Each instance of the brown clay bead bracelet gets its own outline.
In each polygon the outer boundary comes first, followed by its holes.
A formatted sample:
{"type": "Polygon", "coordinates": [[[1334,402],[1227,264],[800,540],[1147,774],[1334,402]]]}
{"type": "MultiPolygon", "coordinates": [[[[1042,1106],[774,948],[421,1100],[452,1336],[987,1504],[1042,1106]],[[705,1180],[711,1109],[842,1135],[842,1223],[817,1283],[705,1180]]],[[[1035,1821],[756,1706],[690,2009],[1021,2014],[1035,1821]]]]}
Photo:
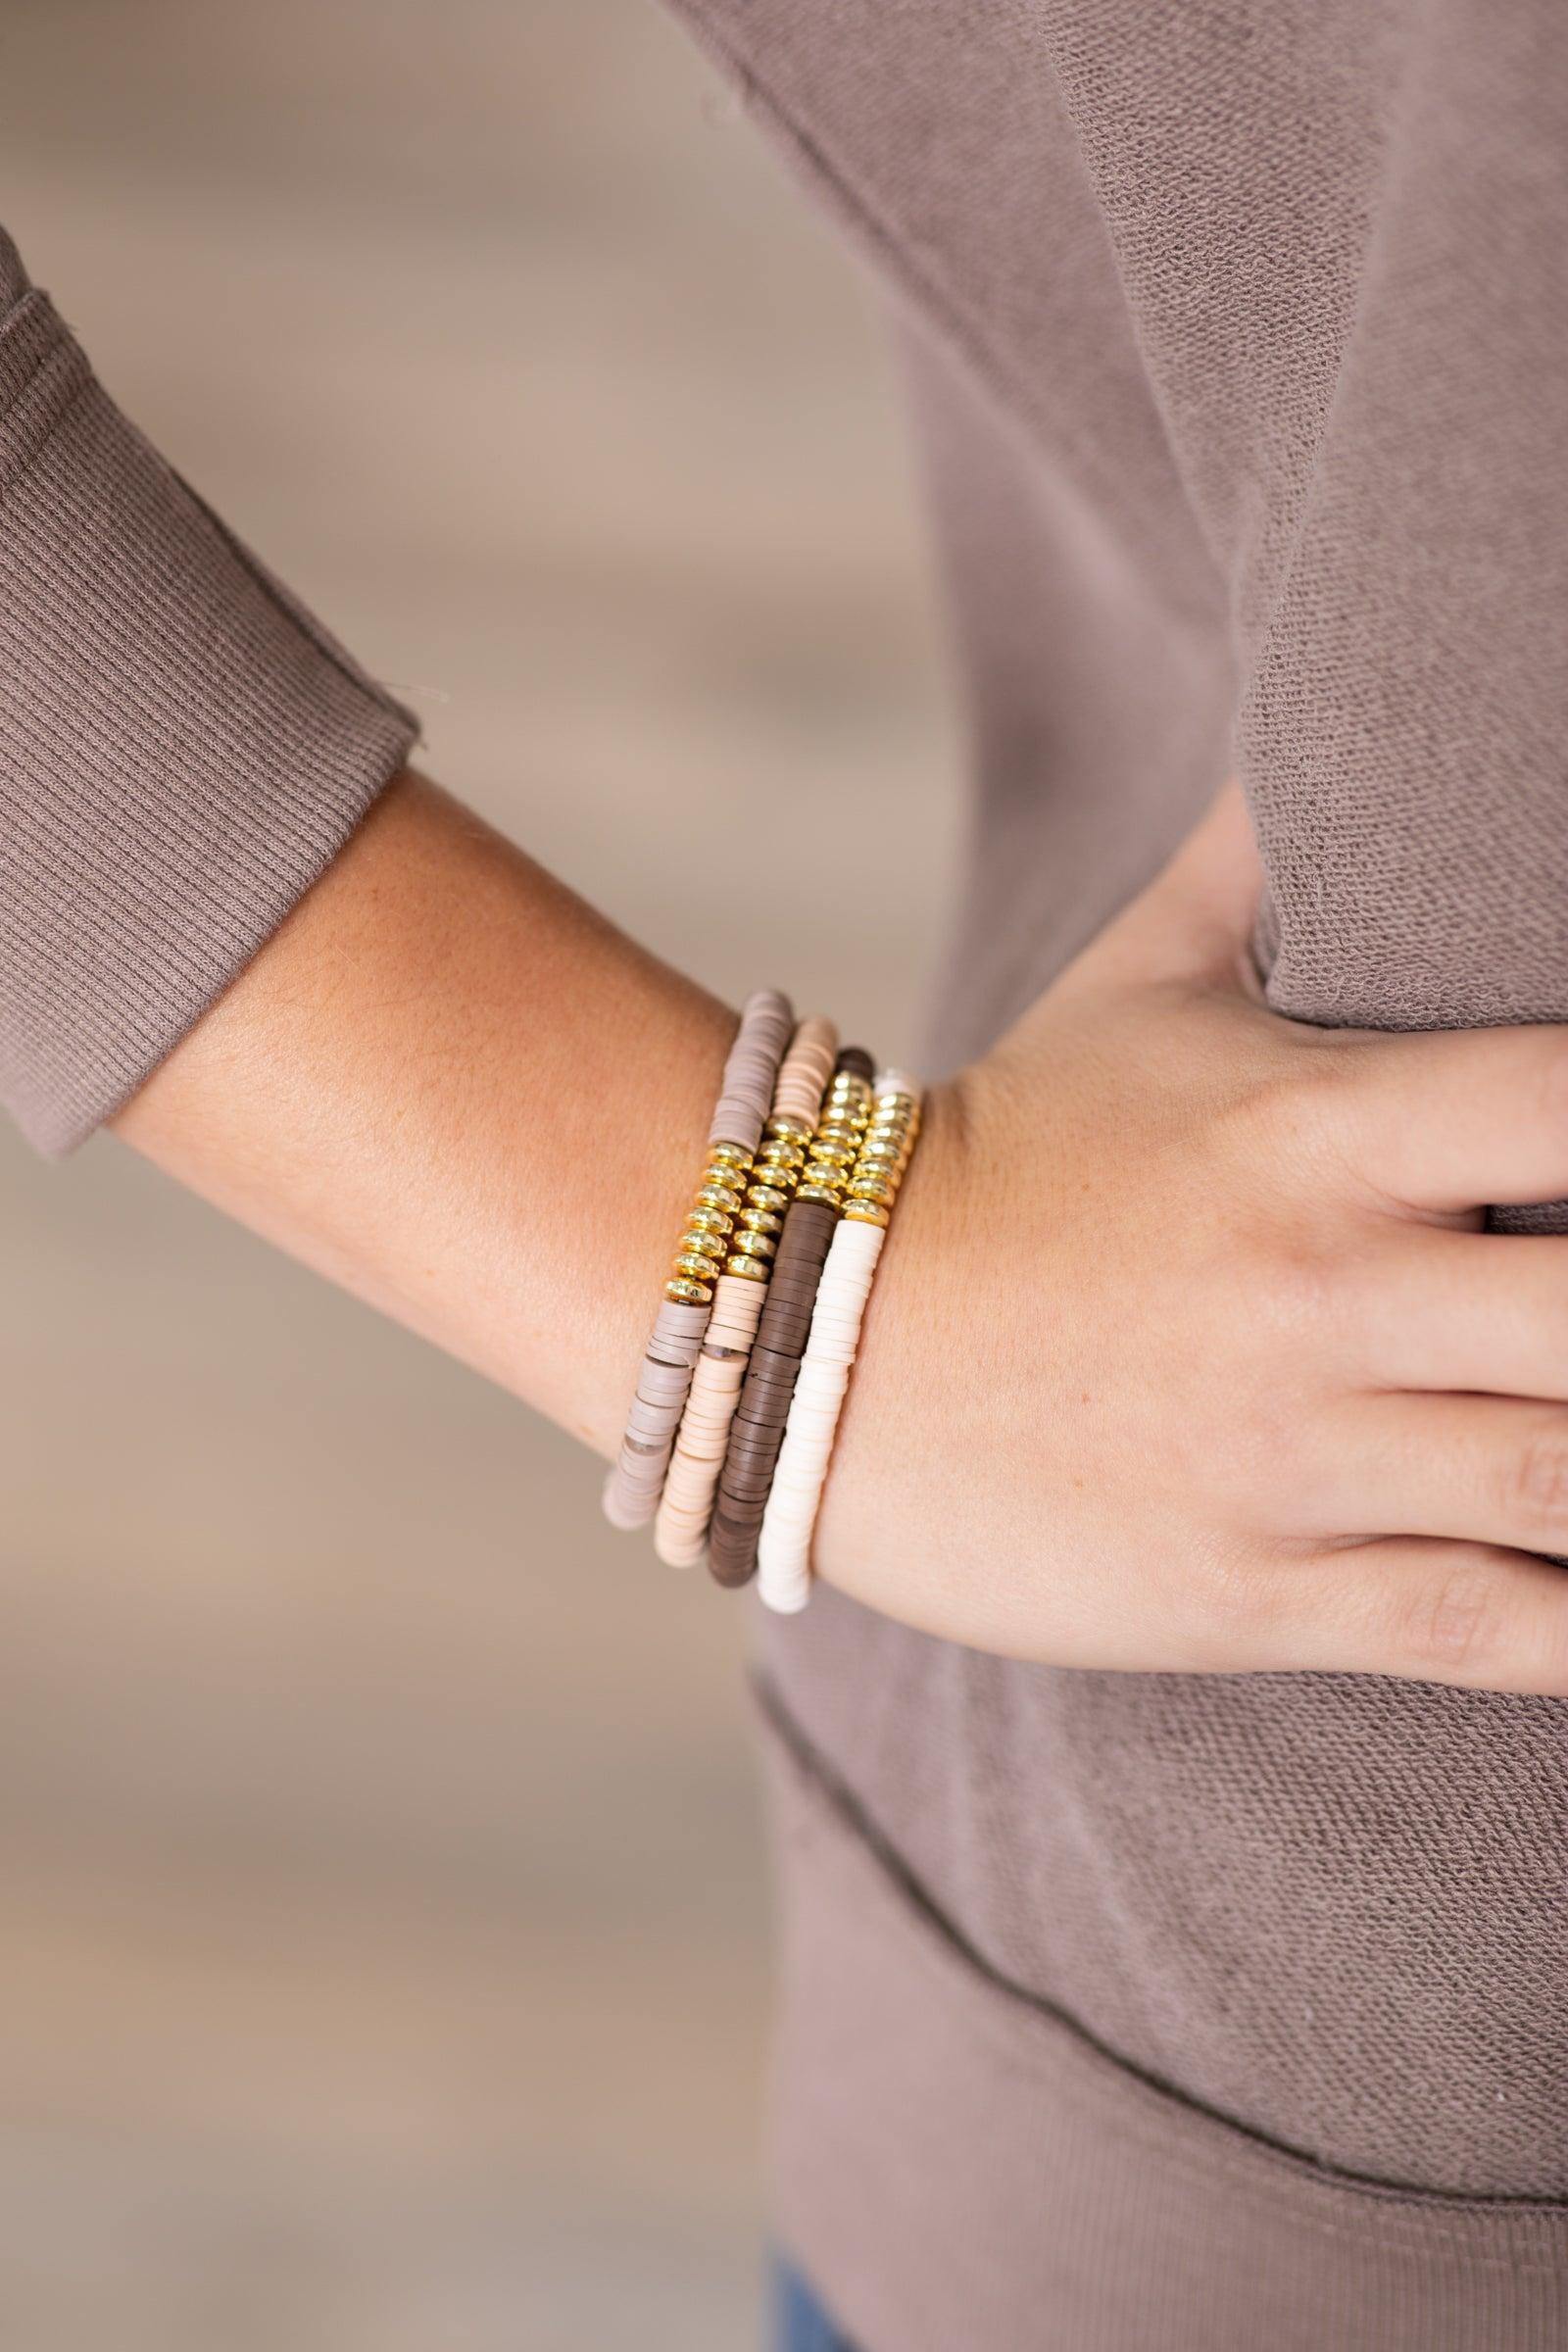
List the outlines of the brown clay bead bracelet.
{"type": "Polygon", "coordinates": [[[756,1570],[759,1538],[802,1357],[806,1349],[816,1292],[867,1123],[874,1064],[862,1048],[847,1048],[839,1054],[797,1192],[785,1215],[756,1341],[731,1427],[710,1532],[709,1565],[716,1581],[731,1589],[748,1583],[756,1570]]]}

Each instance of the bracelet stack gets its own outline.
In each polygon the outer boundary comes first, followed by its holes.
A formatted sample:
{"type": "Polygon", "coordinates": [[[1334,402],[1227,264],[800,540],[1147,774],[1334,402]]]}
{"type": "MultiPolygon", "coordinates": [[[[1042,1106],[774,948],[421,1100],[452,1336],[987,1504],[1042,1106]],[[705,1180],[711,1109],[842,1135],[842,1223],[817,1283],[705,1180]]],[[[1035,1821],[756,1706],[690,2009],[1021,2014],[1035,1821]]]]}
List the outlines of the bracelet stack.
{"type": "Polygon", "coordinates": [[[779,1071],[770,1114],[740,1208],[727,1235],[725,1268],[715,1283],[711,1309],[655,1524],[655,1548],[666,1565],[696,1566],[705,1556],[713,1499],[779,1241],[834,1063],[837,1036],[831,1022],[815,1017],[800,1022],[779,1071]]]}
{"type": "Polygon", "coordinates": [[[720,1585],[744,1586],[760,1567],[760,1595],[773,1609],[796,1612],[810,1598],[810,1543],[864,1310],[900,1185],[918,1132],[921,1094],[913,1081],[894,1071],[873,1082],[872,1058],[860,1048],[838,1050],[831,1022],[811,1017],[792,1029],[789,1003],[772,990],[749,999],[726,1065],[707,1159],[649,1343],[617,1460],[605,1488],[606,1516],[624,1529],[655,1521],[656,1549],[668,1565],[708,1564],[720,1585]]]}

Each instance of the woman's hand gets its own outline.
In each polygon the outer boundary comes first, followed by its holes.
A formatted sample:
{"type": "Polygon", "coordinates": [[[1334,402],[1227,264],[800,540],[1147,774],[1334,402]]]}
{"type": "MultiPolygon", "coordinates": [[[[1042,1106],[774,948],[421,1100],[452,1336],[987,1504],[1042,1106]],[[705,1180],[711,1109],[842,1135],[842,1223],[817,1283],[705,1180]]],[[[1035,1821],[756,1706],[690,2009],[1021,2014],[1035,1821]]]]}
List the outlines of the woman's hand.
{"type": "Polygon", "coordinates": [[[817,1568],[833,1585],[903,1621],[975,1646],[1052,1663],[1149,1670],[1355,1669],[1517,1690],[1568,1693],[1568,1573],[1532,1554],[1568,1549],[1568,1241],[1483,1233],[1482,1203],[1542,1201],[1568,1194],[1568,1029],[1549,1027],[1410,1036],[1300,1028],[1263,1008],[1247,958],[1258,875],[1239,796],[1231,790],[1168,872],[1078,960],[987,1058],[935,1096],[878,1278],[817,1537],[817,1568]]]}

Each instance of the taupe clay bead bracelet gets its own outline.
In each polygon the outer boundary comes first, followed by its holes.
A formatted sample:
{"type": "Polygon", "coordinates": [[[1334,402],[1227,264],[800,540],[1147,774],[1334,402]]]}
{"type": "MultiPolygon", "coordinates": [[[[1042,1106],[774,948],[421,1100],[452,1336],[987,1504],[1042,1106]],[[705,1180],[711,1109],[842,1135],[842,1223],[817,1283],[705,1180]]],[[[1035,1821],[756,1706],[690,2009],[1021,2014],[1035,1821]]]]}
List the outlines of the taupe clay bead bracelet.
{"type": "Polygon", "coordinates": [[[618,1454],[604,1488],[604,1510],[612,1525],[626,1530],[647,1524],[657,1510],[673,1443],[709,1321],[714,1285],[722,1269],[722,1251],[742,1203],[793,1021],[789,1001],[776,991],[766,989],[748,998],[726,1063],[710,1135],[709,1159],[650,1338],[618,1454]]]}

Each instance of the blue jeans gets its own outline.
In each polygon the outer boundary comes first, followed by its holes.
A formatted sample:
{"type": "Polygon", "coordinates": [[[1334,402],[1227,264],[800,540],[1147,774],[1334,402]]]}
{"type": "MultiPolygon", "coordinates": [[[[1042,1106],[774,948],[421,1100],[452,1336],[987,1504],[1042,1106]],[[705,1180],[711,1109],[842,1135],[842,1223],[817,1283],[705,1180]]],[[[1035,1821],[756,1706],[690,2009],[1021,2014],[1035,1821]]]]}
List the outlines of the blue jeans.
{"type": "Polygon", "coordinates": [[[772,2352],[856,2352],[849,2339],[842,2335],[805,2279],[787,2262],[781,2261],[775,2266],[772,2325],[772,2352]]]}

